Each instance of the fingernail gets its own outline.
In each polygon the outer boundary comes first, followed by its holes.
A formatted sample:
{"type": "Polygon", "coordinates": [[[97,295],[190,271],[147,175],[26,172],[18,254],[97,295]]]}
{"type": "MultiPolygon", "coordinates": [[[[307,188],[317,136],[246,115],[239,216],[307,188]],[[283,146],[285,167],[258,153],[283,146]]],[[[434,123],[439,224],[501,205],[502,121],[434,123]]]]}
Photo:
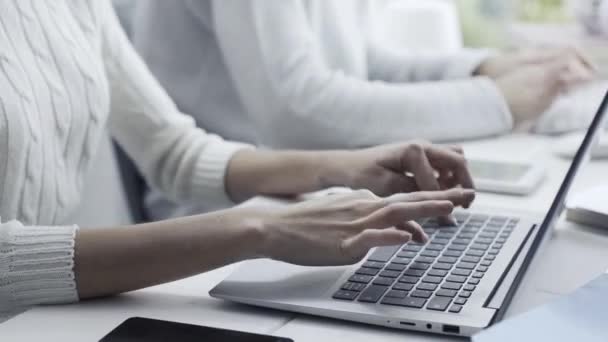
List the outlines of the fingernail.
{"type": "Polygon", "coordinates": [[[457,222],[453,216],[454,215],[449,215],[448,218],[448,222],[453,225],[456,226],[457,224],[457,222]]]}
{"type": "Polygon", "coordinates": [[[422,242],[425,243],[429,242],[429,240],[430,240],[428,235],[424,232],[423,231],[422,238],[422,242]]]}

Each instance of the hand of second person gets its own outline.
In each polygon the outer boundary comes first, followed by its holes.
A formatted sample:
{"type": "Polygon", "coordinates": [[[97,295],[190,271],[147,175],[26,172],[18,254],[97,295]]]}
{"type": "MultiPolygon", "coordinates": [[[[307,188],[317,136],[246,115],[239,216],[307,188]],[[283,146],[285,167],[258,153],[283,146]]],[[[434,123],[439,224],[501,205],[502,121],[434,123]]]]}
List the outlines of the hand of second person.
{"type": "Polygon", "coordinates": [[[477,71],[476,75],[483,75],[492,78],[503,95],[513,117],[515,126],[519,126],[523,123],[535,121],[546,111],[561,93],[578,84],[590,81],[595,77],[595,69],[591,62],[579,50],[571,48],[549,49],[544,50],[536,49],[508,53],[490,58],[483,62],[477,71]]]}
{"type": "MultiPolygon", "coordinates": [[[[440,146],[421,141],[417,142],[403,143],[387,145],[355,151],[341,151],[329,158],[327,162],[335,180],[329,180],[328,184],[345,186],[355,189],[368,189],[380,196],[387,196],[397,193],[405,193],[419,191],[434,191],[460,187],[473,190],[474,186],[462,148],[455,146],[440,146]]],[[[468,207],[470,203],[462,203],[463,207],[468,207]]]]}
{"type": "Polygon", "coordinates": [[[536,49],[525,49],[503,53],[487,59],[480,65],[475,74],[489,77],[493,79],[497,79],[509,73],[517,71],[519,68],[532,65],[540,65],[559,61],[563,64],[569,66],[572,76],[583,81],[593,78],[595,71],[595,67],[591,61],[582,51],[575,48],[550,48],[542,49],[538,48],[536,49]]]}
{"type": "Polygon", "coordinates": [[[567,62],[558,60],[551,63],[539,64],[532,64],[523,66],[516,70],[499,77],[496,81],[497,86],[501,91],[508,105],[514,121],[514,125],[517,126],[527,122],[532,122],[540,117],[552,104],[559,95],[573,85],[581,82],[581,78],[570,71],[567,62]]]}

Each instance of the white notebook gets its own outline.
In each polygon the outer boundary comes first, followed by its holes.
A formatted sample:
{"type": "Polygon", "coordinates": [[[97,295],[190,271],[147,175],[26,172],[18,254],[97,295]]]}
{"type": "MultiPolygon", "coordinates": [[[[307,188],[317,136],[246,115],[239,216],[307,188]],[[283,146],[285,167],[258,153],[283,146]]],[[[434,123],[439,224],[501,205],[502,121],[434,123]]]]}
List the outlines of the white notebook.
{"type": "Polygon", "coordinates": [[[596,227],[608,228],[608,184],[604,185],[600,185],[591,189],[574,195],[567,203],[567,219],[571,221],[596,227]]]}

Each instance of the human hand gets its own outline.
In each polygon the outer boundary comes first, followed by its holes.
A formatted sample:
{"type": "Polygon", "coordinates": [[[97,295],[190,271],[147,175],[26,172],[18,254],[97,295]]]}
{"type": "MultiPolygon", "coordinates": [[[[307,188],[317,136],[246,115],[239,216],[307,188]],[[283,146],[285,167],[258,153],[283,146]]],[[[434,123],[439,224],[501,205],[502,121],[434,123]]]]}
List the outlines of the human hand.
{"type": "MultiPolygon", "coordinates": [[[[460,187],[473,190],[474,186],[462,148],[455,146],[441,146],[421,141],[386,145],[355,151],[343,151],[335,152],[326,160],[326,167],[332,171],[326,172],[333,175],[333,185],[340,185],[355,189],[368,189],[380,196],[387,196],[398,193],[405,193],[419,191],[433,191],[444,190],[460,186],[460,187]]],[[[466,208],[471,203],[462,203],[466,208]]]]}
{"type": "Polygon", "coordinates": [[[471,202],[475,195],[474,190],[454,189],[447,191],[398,194],[385,198],[378,197],[365,189],[346,194],[332,195],[290,206],[278,211],[252,211],[250,217],[259,217],[265,241],[262,245],[262,256],[295,264],[311,266],[352,264],[361,260],[373,247],[397,245],[411,241],[426,242],[428,238],[420,226],[412,220],[423,218],[449,215],[454,207],[471,202]]]}
{"type": "Polygon", "coordinates": [[[495,80],[522,67],[541,64],[549,64],[555,62],[560,62],[568,66],[568,73],[567,77],[583,82],[593,78],[596,70],[595,66],[591,61],[581,50],[574,48],[549,48],[547,49],[525,49],[501,54],[487,59],[480,65],[475,74],[489,77],[495,80]]]}
{"type": "MultiPolygon", "coordinates": [[[[474,186],[463,151],[460,147],[454,146],[443,147],[425,142],[415,142],[386,145],[355,151],[342,151],[334,152],[325,160],[326,170],[325,174],[330,175],[327,184],[344,186],[354,189],[367,189],[380,196],[388,196],[394,194],[421,191],[436,191],[460,187],[473,190],[474,186]]],[[[446,223],[453,224],[453,219],[448,216],[442,218],[446,223]]],[[[465,208],[470,207],[470,202],[460,203],[465,208]]]]}
{"type": "Polygon", "coordinates": [[[561,60],[557,60],[550,63],[532,64],[519,67],[518,69],[501,76],[496,80],[496,84],[503,95],[513,116],[515,127],[525,122],[533,121],[539,118],[552,104],[561,93],[573,85],[581,82],[581,78],[571,73],[569,64],[561,60]]]}

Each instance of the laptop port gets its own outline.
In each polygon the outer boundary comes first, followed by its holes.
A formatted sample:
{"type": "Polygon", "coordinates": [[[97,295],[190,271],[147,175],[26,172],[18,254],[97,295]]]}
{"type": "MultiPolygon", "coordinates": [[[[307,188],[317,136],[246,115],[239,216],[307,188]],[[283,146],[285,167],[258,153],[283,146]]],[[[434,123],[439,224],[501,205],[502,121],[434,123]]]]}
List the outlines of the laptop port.
{"type": "Polygon", "coordinates": [[[411,322],[400,321],[399,324],[401,325],[412,326],[416,326],[416,324],[411,322]]]}
{"type": "Polygon", "coordinates": [[[460,334],[460,329],[458,326],[448,325],[443,325],[443,329],[442,329],[444,333],[456,334],[460,334]]]}

